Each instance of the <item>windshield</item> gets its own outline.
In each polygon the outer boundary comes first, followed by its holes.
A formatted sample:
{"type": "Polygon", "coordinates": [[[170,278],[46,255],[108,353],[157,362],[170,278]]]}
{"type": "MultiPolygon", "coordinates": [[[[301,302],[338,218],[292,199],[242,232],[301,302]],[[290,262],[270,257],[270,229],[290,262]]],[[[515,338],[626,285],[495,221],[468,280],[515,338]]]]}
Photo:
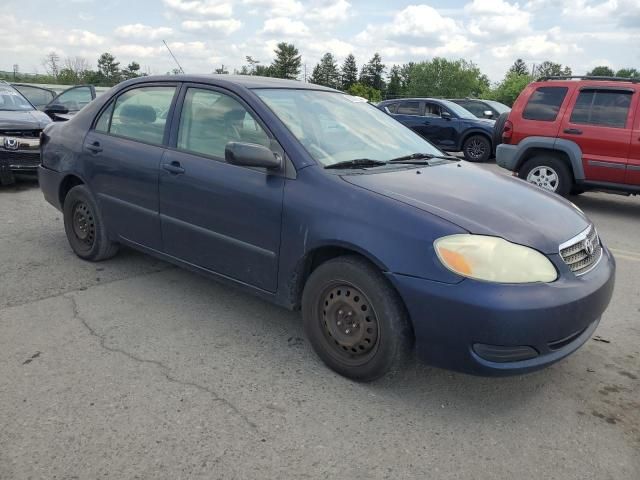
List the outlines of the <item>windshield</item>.
{"type": "Polygon", "coordinates": [[[453,102],[446,100],[439,100],[443,105],[458,116],[459,118],[472,119],[476,120],[478,118],[466,109],[459,105],[453,102]]]}
{"type": "Polygon", "coordinates": [[[511,108],[499,102],[495,101],[488,100],[484,100],[484,102],[488,104],[492,107],[500,114],[508,112],[512,111],[511,110],[511,108]]]}
{"type": "Polygon", "coordinates": [[[336,92],[286,89],[258,89],[254,91],[282,121],[302,144],[314,159],[325,166],[356,159],[367,159],[384,161],[418,152],[436,155],[443,155],[440,151],[421,137],[363,99],[336,92]]]}
{"type": "Polygon", "coordinates": [[[34,107],[15,89],[7,85],[0,85],[0,111],[27,111],[34,110],[34,107]]]}

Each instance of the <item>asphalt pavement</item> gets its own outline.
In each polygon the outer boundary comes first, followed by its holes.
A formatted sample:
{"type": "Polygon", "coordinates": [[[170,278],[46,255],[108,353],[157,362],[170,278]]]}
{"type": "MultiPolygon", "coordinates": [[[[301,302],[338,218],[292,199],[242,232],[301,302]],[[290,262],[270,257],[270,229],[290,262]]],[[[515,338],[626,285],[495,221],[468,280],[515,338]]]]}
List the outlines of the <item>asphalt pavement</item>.
{"type": "Polygon", "coordinates": [[[618,274],[614,298],[593,338],[571,357],[538,373],[506,378],[479,378],[414,364],[397,378],[361,385],[338,376],[322,365],[304,338],[298,313],[288,312],[246,294],[133,251],[124,250],[114,259],[94,265],[76,258],[66,242],[61,214],[47,204],[33,182],[0,189],[0,479],[261,479],[266,478],[431,479],[640,479],[640,198],[588,192],[574,201],[594,220],[603,239],[618,259],[618,274]]]}

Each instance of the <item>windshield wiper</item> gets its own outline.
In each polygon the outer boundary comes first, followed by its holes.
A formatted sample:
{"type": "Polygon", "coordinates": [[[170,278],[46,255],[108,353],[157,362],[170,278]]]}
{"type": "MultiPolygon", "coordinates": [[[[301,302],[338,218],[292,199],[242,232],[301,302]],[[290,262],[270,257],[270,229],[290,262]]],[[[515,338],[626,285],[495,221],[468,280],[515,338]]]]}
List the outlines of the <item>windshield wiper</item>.
{"type": "Polygon", "coordinates": [[[349,160],[338,162],[334,164],[328,165],[323,168],[328,169],[338,169],[361,168],[383,166],[387,164],[387,162],[383,161],[365,158],[349,160]]]}
{"type": "Polygon", "coordinates": [[[410,161],[421,160],[441,159],[452,160],[457,160],[457,158],[452,156],[446,156],[436,155],[428,153],[414,153],[412,154],[406,155],[389,160],[389,163],[402,163],[410,161]]]}

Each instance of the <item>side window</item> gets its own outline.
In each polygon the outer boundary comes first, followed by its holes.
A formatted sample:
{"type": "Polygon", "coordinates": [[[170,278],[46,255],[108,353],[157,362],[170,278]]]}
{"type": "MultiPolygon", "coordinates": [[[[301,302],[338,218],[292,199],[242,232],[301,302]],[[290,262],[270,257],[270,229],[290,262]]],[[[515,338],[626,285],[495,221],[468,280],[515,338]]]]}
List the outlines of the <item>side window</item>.
{"type": "Polygon", "coordinates": [[[397,102],[395,103],[391,103],[386,105],[386,106],[391,113],[396,113],[397,109],[399,104],[397,102]]]}
{"type": "MultiPolygon", "coordinates": [[[[116,99],[109,129],[109,133],[128,138],[158,145],[162,144],[166,121],[166,117],[161,119],[161,114],[170,107],[175,91],[175,87],[165,86],[161,87],[140,87],[125,92],[116,99]]],[[[101,117],[98,122],[102,121],[101,117]]]]}
{"type": "Polygon", "coordinates": [[[523,118],[531,120],[548,121],[555,121],[561,106],[568,91],[568,87],[539,87],[531,96],[523,112],[523,118]]]}
{"type": "Polygon", "coordinates": [[[632,96],[632,92],[624,91],[598,90],[582,90],[579,94],[570,118],[570,123],[597,125],[618,128],[623,128],[625,127],[632,96]]]}
{"type": "Polygon", "coordinates": [[[442,109],[440,105],[433,103],[426,103],[425,108],[425,114],[426,116],[435,117],[441,117],[442,109]]]}
{"type": "Polygon", "coordinates": [[[72,88],[62,93],[56,98],[54,103],[65,106],[70,112],[77,112],[85,106],[92,100],[91,87],[85,86],[83,87],[78,87],[72,88]]]}
{"type": "Polygon", "coordinates": [[[412,115],[420,115],[420,102],[416,101],[406,101],[401,103],[397,108],[396,114],[412,115]]]}
{"type": "Polygon", "coordinates": [[[225,147],[228,142],[242,142],[258,144],[269,147],[271,143],[271,139],[240,102],[225,94],[216,91],[193,88],[189,88],[186,93],[181,115],[178,136],[177,148],[183,150],[220,158],[225,158],[225,147]]]}
{"type": "Polygon", "coordinates": [[[484,118],[484,111],[491,110],[487,106],[479,102],[469,102],[461,106],[470,112],[475,116],[480,118],[484,118]]]}
{"type": "Polygon", "coordinates": [[[101,132],[108,133],[112,114],[114,105],[114,101],[111,101],[108,107],[101,114],[96,122],[95,126],[95,130],[101,132]]]}

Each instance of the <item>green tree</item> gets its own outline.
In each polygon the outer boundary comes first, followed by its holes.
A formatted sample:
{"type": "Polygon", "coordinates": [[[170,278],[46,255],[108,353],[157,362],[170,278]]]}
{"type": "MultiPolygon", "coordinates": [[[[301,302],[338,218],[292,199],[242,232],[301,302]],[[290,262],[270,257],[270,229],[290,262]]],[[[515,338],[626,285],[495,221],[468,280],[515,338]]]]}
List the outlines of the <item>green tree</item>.
{"type": "Polygon", "coordinates": [[[378,102],[382,100],[382,95],[380,91],[368,85],[365,85],[361,83],[356,83],[351,85],[347,91],[351,95],[362,97],[367,99],[372,102],[378,102]]]}
{"type": "Polygon", "coordinates": [[[314,84],[321,85],[333,88],[340,88],[341,81],[340,80],[340,75],[335,58],[331,53],[325,53],[318,64],[314,67],[312,75],[309,79],[309,82],[314,84]]]}
{"type": "Polygon", "coordinates": [[[485,95],[485,98],[489,98],[498,101],[507,105],[512,106],[518,96],[526,86],[534,80],[534,77],[527,74],[521,75],[511,71],[509,71],[501,82],[489,93],[485,95]]]}
{"type": "Polygon", "coordinates": [[[379,91],[383,91],[385,87],[384,75],[386,67],[382,62],[380,54],[376,52],[369,62],[362,67],[359,80],[359,83],[370,86],[379,91]]]}
{"type": "Polygon", "coordinates": [[[401,68],[397,65],[393,65],[391,69],[388,81],[386,94],[386,98],[396,98],[402,95],[402,83],[401,68]]]}
{"type": "Polygon", "coordinates": [[[640,77],[640,73],[637,69],[633,68],[624,68],[622,69],[621,69],[616,72],[615,76],[619,77],[630,78],[638,78],[640,77]]]}
{"type": "Polygon", "coordinates": [[[274,52],[276,56],[271,66],[273,76],[286,79],[296,79],[300,73],[301,63],[301,57],[297,48],[293,44],[289,44],[285,42],[280,42],[274,52]]]}
{"type": "Polygon", "coordinates": [[[246,66],[249,75],[255,75],[255,71],[257,66],[260,64],[260,60],[255,59],[251,56],[246,56],[245,58],[248,65],[246,66]]]}
{"type": "Polygon", "coordinates": [[[509,71],[510,73],[514,73],[518,75],[528,75],[529,73],[529,69],[526,64],[522,59],[518,58],[510,68],[509,71]]]}
{"type": "Polygon", "coordinates": [[[406,67],[401,73],[406,85],[403,93],[409,96],[424,96],[449,98],[473,96],[480,96],[486,94],[490,86],[488,78],[479,69],[474,63],[464,60],[449,60],[441,57],[437,57],[429,61],[416,63],[406,67]]]}
{"type": "Polygon", "coordinates": [[[271,66],[260,65],[256,65],[252,75],[267,77],[272,77],[276,76],[273,70],[273,67],[271,66]]]}
{"type": "Polygon", "coordinates": [[[586,76],[614,76],[614,72],[610,67],[606,66],[597,66],[589,72],[587,72],[586,76]]]}
{"type": "Polygon", "coordinates": [[[571,68],[567,66],[562,66],[562,64],[556,63],[549,61],[545,61],[538,65],[535,69],[535,76],[540,77],[563,76],[571,76],[572,72],[571,68]]]}
{"type": "Polygon", "coordinates": [[[341,69],[342,79],[342,89],[347,90],[354,84],[358,81],[358,72],[357,67],[356,60],[353,54],[349,54],[345,59],[341,69]]]}
{"type": "Polygon", "coordinates": [[[120,81],[121,77],[121,73],[119,68],[120,62],[116,62],[114,56],[107,52],[105,52],[99,57],[98,62],[98,70],[108,85],[115,85],[120,81]]]}
{"type": "Polygon", "coordinates": [[[123,79],[128,79],[135,78],[141,76],[140,71],[141,67],[138,63],[134,61],[129,64],[121,73],[123,79]]]}

